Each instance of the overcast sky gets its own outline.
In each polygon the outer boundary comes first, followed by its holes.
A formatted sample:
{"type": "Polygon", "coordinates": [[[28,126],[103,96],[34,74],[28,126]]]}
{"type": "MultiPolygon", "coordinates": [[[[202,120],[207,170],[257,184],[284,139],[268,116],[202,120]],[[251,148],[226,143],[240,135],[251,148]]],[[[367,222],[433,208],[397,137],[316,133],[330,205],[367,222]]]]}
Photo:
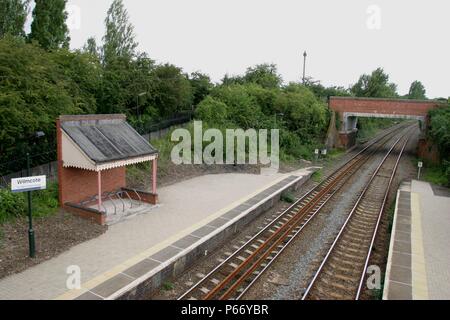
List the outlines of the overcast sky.
{"type": "MultiPolygon", "coordinates": [[[[146,52],[158,62],[169,62],[183,68],[185,72],[200,71],[209,74],[214,81],[218,81],[226,74],[242,74],[248,66],[266,62],[276,64],[285,82],[299,80],[301,76],[304,50],[308,53],[306,74],[326,85],[338,85],[346,87],[355,82],[361,74],[370,72],[380,66],[390,75],[392,81],[397,83],[400,95],[407,93],[410,83],[419,79],[426,87],[428,97],[450,96],[450,0],[316,0],[312,1],[294,0],[124,0],[139,43],[139,50],[146,52]]],[[[72,49],[81,47],[89,36],[94,36],[99,42],[104,34],[104,18],[112,0],[69,0],[67,9],[70,13],[69,23],[72,49]]]]}

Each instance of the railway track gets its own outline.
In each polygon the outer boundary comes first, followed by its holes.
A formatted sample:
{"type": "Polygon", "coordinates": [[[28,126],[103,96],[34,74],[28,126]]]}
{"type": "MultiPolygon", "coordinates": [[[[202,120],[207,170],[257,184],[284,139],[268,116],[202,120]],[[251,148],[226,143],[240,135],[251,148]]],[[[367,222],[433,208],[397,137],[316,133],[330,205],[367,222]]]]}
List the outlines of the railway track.
{"type": "Polygon", "coordinates": [[[201,300],[216,299],[240,299],[246,292],[290,243],[314,217],[320,210],[362,165],[368,161],[370,157],[407,126],[398,126],[369,144],[338,169],[331,174],[318,185],[308,192],[275,218],[240,247],[235,247],[236,251],[228,255],[221,263],[183,294],[179,299],[201,300]]]}
{"type": "Polygon", "coordinates": [[[320,265],[303,295],[302,300],[309,299],[331,299],[348,300],[359,299],[362,291],[368,264],[380,221],[386,204],[390,188],[399,163],[410,136],[408,132],[396,140],[375,171],[366,185],[320,265]]]}

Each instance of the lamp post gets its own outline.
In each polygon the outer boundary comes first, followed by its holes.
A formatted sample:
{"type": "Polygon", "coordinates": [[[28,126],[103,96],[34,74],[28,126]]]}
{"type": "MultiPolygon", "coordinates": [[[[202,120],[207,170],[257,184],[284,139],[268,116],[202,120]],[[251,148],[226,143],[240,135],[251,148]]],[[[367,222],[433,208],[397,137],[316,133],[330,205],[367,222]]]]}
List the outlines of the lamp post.
{"type": "Polygon", "coordinates": [[[305,75],[306,61],[307,53],[305,50],[303,54],[304,59],[303,68],[303,76],[302,81],[304,85],[305,83],[305,75]]]}
{"type": "Polygon", "coordinates": [[[283,117],[284,115],[284,113],[275,113],[275,126],[277,126],[277,116],[283,117]]]}
{"type": "Polygon", "coordinates": [[[147,92],[142,92],[137,95],[137,99],[136,110],[139,123],[140,127],[142,125],[141,122],[141,117],[139,111],[139,97],[143,96],[147,94],[147,92]]]}
{"type": "MultiPolygon", "coordinates": [[[[32,216],[32,202],[31,191],[27,191],[28,209],[28,214],[29,226],[28,230],[29,246],[29,256],[32,258],[36,257],[35,256],[35,236],[33,227],[32,216]]],[[[27,158],[27,176],[30,177],[31,175],[31,161],[30,154],[29,152],[26,154],[27,158]]],[[[38,139],[45,136],[45,132],[39,131],[34,134],[34,139],[38,139]]]]}
{"type": "MultiPolygon", "coordinates": [[[[28,213],[29,227],[28,231],[29,247],[29,256],[32,258],[36,257],[35,256],[35,237],[33,228],[32,217],[32,204],[31,191],[27,191],[28,207],[28,213]]],[[[30,161],[30,154],[28,153],[26,154],[27,158],[27,176],[29,177],[31,176],[30,161]]]]}

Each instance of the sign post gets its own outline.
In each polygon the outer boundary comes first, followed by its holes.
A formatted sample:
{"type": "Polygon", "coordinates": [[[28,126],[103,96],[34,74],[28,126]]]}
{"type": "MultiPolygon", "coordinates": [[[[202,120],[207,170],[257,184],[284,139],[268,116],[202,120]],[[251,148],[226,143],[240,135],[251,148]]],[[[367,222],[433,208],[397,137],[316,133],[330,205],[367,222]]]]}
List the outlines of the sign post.
{"type": "Polygon", "coordinates": [[[29,177],[13,179],[11,181],[11,192],[27,192],[28,204],[28,213],[29,227],[28,231],[29,245],[29,256],[34,259],[35,256],[35,237],[33,228],[32,217],[32,201],[31,192],[35,190],[41,190],[46,189],[46,176],[31,176],[30,163],[30,158],[28,153],[27,156],[27,173],[29,177]]]}
{"type": "Polygon", "coordinates": [[[418,163],[418,173],[417,180],[420,180],[421,168],[423,167],[423,163],[424,162],[420,161],[418,163]]]}
{"type": "Polygon", "coordinates": [[[315,149],[315,153],[314,151],[315,155],[315,162],[317,163],[319,155],[319,149],[315,149]]]}

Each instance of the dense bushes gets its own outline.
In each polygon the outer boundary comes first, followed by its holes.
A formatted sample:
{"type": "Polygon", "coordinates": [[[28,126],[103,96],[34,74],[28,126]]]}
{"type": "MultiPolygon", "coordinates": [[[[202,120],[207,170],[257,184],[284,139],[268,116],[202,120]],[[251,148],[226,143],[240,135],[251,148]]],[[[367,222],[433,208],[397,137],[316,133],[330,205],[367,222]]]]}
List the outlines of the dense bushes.
{"type": "MultiPolygon", "coordinates": [[[[97,109],[95,94],[100,79],[99,66],[89,55],[70,52],[64,49],[53,52],[48,52],[32,44],[27,44],[16,38],[6,37],[0,41],[0,145],[1,163],[22,158],[26,152],[31,151],[30,136],[36,131],[42,131],[46,132],[47,149],[52,148],[55,134],[55,118],[61,114],[88,113],[95,113],[97,109]]],[[[20,169],[24,167],[24,163],[20,163],[20,169]]]]}
{"type": "MultiPolygon", "coordinates": [[[[12,193],[9,188],[0,188],[0,224],[11,219],[26,215],[27,211],[26,193],[12,193]]],[[[49,183],[46,190],[36,191],[32,192],[32,198],[33,216],[38,217],[46,216],[55,213],[59,205],[58,202],[58,187],[57,183],[49,183]]]]}
{"type": "Polygon", "coordinates": [[[25,213],[26,207],[25,199],[23,196],[23,194],[13,193],[8,189],[0,188],[0,224],[10,219],[21,216],[25,213]]]}
{"type": "Polygon", "coordinates": [[[196,112],[198,118],[209,123],[215,123],[221,125],[227,123],[228,114],[227,105],[224,103],[210,96],[209,96],[199,103],[196,112]]]}
{"type": "MultiPolygon", "coordinates": [[[[157,65],[143,53],[132,59],[121,57],[109,61],[109,65],[103,65],[97,56],[91,53],[64,49],[46,51],[34,43],[26,43],[23,39],[6,36],[0,40],[0,175],[23,169],[25,165],[25,154],[29,152],[34,155],[55,149],[55,119],[62,114],[113,113],[126,113],[131,123],[138,126],[138,118],[144,123],[155,123],[161,119],[173,117],[180,111],[191,110],[194,93],[198,99],[204,97],[210,90],[209,78],[199,73],[194,74],[196,88],[192,87],[188,76],[182,73],[182,70],[172,65],[157,65]],[[30,139],[35,131],[43,131],[47,136],[36,145],[30,139]]],[[[47,158],[33,158],[32,166],[54,160],[54,152],[47,158]]]]}
{"type": "Polygon", "coordinates": [[[289,160],[301,158],[311,158],[313,149],[321,145],[326,131],[329,118],[329,114],[325,104],[318,99],[310,89],[302,85],[292,83],[286,86],[280,86],[279,77],[275,72],[274,66],[262,65],[253,68],[249,68],[246,75],[225,79],[223,84],[214,88],[211,92],[198,106],[196,113],[196,118],[207,122],[208,126],[214,127],[241,128],[245,130],[250,128],[259,129],[267,129],[280,128],[280,155],[282,160],[289,160]]]}
{"type": "Polygon", "coordinates": [[[430,111],[430,127],[428,132],[433,141],[436,143],[440,151],[441,155],[444,159],[450,160],[450,105],[446,105],[448,106],[435,109],[430,111]]]}
{"type": "Polygon", "coordinates": [[[366,141],[375,135],[380,129],[384,129],[388,127],[392,126],[396,123],[403,120],[395,119],[373,118],[369,118],[359,117],[357,125],[358,129],[358,140],[362,142],[366,141]]]}
{"type": "Polygon", "coordinates": [[[446,185],[450,187],[450,106],[448,103],[446,106],[432,110],[429,112],[430,118],[430,126],[428,131],[429,137],[438,147],[440,153],[441,159],[441,166],[439,170],[446,180],[446,185]]]}

